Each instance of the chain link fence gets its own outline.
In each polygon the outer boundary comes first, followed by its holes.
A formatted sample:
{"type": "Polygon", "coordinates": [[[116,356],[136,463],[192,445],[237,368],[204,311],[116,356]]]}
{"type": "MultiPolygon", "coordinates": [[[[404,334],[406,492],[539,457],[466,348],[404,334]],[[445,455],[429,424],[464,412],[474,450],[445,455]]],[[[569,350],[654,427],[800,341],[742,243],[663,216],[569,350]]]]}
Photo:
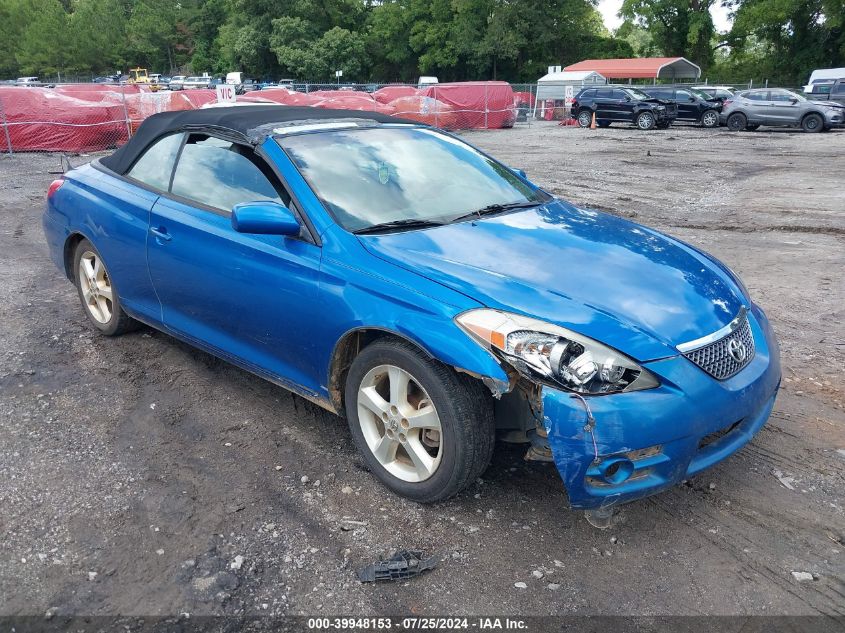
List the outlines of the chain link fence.
{"type": "MultiPolygon", "coordinates": [[[[0,84],[0,151],[7,153],[20,152],[50,152],[83,153],[113,149],[125,143],[148,116],[160,112],[208,107],[217,102],[216,90],[206,88],[171,90],[164,87],[126,84],[66,83],[53,86],[28,87],[0,84]]],[[[350,85],[303,83],[264,87],[246,86],[236,100],[241,103],[271,103],[378,112],[418,121],[448,130],[485,129],[501,129],[530,124],[537,85],[500,82],[465,82],[422,86],[399,84],[374,84],[350,85]]]]}

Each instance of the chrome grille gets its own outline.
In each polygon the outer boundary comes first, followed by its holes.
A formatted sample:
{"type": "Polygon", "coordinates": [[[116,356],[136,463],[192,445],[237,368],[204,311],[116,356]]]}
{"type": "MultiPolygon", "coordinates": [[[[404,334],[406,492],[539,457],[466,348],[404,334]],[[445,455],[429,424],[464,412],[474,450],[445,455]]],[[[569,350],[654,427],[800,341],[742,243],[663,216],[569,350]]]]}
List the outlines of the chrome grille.
{"type": "Polygon", "coordinates": [[[744,368],[751,361],[755,354],[755,345],[747,314],[742,314],[740,322],[735,329],[717,341],[710,343],[696,349],[684,352],[684,356],[690,360],[716,379],[723,380],[730,378],[744,368]],[[731,347],[745,349],[745,355],[740,361],[731,352],[731,347]]]}

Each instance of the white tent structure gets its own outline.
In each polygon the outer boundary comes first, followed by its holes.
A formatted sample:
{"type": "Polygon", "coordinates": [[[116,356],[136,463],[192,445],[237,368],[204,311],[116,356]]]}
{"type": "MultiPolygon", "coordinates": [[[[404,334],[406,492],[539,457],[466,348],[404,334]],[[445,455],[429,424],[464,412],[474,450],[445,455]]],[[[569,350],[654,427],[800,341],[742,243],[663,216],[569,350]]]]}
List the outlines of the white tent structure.
{"type": "Polygon", "coordinates": [[[606,78],[597,72],[591,71],[560,71],[547,74],[539,79],[537,83],[537,91],[533,114],[536,118],[537,103],[542,103],[541,108],[545,109],[545,102],[550,100],[557,101],[564,101],[568,98],[571,99],[582,87],[590,85],[606,85],[606,78]]]}
{"type": "Polygon", "coordinates": [[[586,85],[605,84],[606,80],[604,76],[594,71],[561,71],[547,74],[539,79],[536,98],[538,100],[562,100],[566,98],[566,86],[571,86],[580,88],[586,85]]]}

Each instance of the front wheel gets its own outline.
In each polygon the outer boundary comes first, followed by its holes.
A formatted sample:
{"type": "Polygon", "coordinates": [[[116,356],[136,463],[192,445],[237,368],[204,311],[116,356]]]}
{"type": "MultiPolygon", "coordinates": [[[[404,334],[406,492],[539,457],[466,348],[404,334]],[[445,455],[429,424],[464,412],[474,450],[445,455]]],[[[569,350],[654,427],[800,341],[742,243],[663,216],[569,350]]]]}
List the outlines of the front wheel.
{"type": "Polygon", "coordinates": [[[637,127],[642,130],[650,130],[654,128],[656,124],[656,120],[652,112],[648,111],[644,111],[637,115],[635,122],[637,127]]]}
{"type": "Polygon", "coordinates": [[[718,113],[714,110],[707,110],[702,114],[701,119],[701,123],[702,127],[707,128],[716,128],[719,124],[719,117],[718,113]]]}
{"type": "Polygon", "coordinates": [[[734,113],[727,117],[726,125],[730,131],[738,132],[746,129],[747,123],[747,119],[744,114],[738,113],[734,113]]]}
{"type": "Polygon", "coordinates": [[[811,113],[804,117],[801,124],[802,129],[806,132],[813,133],[822,131],[824,124],[823,118],[819,114],[811,113]]]}
{"type": "Polygon", "coordinates": [[[106,266],[100,254],[89,240],[83,238],[76,247],[73,260],[75,284],[86,315],[91,323],[102,333],[109,336],[116,336],[135,329],[138,324],[123,311],[118,295],[106,266]]]}
{"type": "Polygon", "coordinates": [[[383,339],[366,347],[353,361],[345,385],[345,408],[353,440],[373,474],[385,485],[399,495],[420,502],[436,502],[454,496],[478,477],[487,467],[492,455],[495,431],[491,401],[481,384],[424,355],[407,342],[396,339],[383,339]]]}

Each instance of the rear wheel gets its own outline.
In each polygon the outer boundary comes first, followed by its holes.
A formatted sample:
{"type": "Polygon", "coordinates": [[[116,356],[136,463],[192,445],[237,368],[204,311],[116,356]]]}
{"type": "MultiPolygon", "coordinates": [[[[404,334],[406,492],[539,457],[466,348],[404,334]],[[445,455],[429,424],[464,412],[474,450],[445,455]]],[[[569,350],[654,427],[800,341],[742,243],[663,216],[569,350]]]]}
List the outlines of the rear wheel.
{"type": "Polygon", "coordinates": [[[420,502],[437,502],[453,496],[477,478],[489,465],[494,443],[494,427],[492,405],[481,384],[424,355],[407,342],[396,339],[384,339],[367,346],[352,362],[345,388],[345,407],[353,439],[371,471],[382,483],[401,496],[420,502]]]}
{"type": "Polygon", "coordinates": [[[703,127],[708,128],[716,128],[719,124],[719,116],[716,110],[707,110],[702,114],[700,122],[703,127]]]}
{"type": "Polygon", "coordinates": [[[801,126],[804,131],[813,133],[822,131],[824,124],[823,118],[819,114],[811,113],[806,115],[802,121],[801,126]]]}
{"type": "Polygon", "coordinates": [[[727,117],[726,125],[730,131],[740,131],[746,129],[747,123],[747,119],[744,114],[738,113],[734,113],[727,117]]]}
{"type": "Polygon", "coordinates": [[[642,130],[650,130],[654,128],[656,124],[656,120],[652,112],[648,111],[645,111],[638,114],[635,121],[637,127],[642,130]]]}
{"type": "Polygon", "coordinates": [[[590,127],[592,120],[592,112],[589,110],[583,110],[579,112],[577,119],[579,126],[585,128],[590,127]]]}
{"type": "Polygon", "coordinates": [[[96,248],[86,238],[79,242],[74,252],[74,276],[79,296],[88,319],[101,333],[110,336],[116,336],[137,328],[138,323],[123,311],[119,298],[105,263],[96,248]]]}

